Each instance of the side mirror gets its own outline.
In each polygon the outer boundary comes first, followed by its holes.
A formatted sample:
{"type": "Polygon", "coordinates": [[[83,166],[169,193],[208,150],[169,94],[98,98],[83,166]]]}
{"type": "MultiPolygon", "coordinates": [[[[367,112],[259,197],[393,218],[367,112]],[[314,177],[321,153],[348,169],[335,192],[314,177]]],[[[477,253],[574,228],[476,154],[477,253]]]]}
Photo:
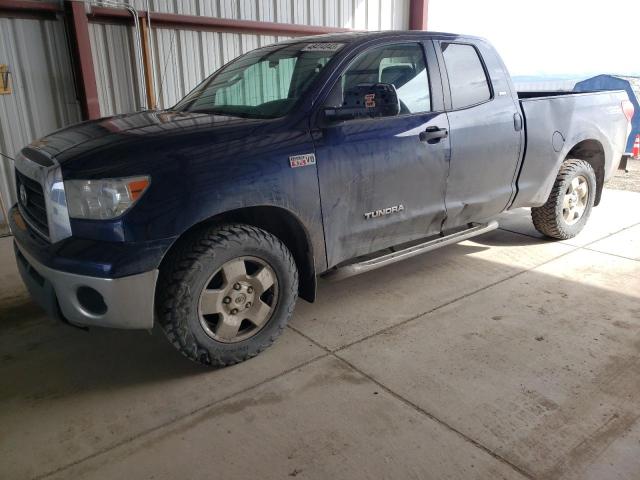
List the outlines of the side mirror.
{"type": "Polygon", "coordinates": [[[362,118],[397,116],[400,112],[400,105],[396,90],[394,85],[385,83],[377,83],[373,84],[359,84],[345,91],[343,105],[339,107],[326,107],[324,110],[324,116],[326,120],[331,121],[346,120],[362,118]]]}

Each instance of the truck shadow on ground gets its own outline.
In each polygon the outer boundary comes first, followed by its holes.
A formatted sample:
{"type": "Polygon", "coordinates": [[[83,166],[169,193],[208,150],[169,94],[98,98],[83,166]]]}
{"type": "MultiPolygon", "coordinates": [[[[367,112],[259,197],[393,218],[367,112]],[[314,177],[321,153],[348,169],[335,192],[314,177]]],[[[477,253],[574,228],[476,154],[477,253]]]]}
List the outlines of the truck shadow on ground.
{"type": "Polygon", "coordinates": [[[490,233],[471,239],[476,244],[488,247],[504,246],[505,247],[513,247],[539,245],[547,243],[553,243],[559,241],[550,238],[542,237],[536,237],[514,231],[499,228],[499,232],[506,232],[507,235],[494,234],[490,233]]]}
{"type": "MultiPolygon", "coordinates": [[[[85,391],[96,391],[184,377],[210,374],[216,371],[188,361],[170,345],[160,327],[156,326],[151,332],[93,328],[87,331],[52,321],[45,316],[43,311],[27,297],[23,297],[0,306],[0,370],[15,369],[24,364],[27,372],[37,363],[39,367],[13,384],[0,389],[0,400],[22,395],[35,399],[64,396],[85,391]],[[50,381],[57,376],[60,380],[59,389],[50,381]]],[[[320,281],[317,302],[312,305],[300,301],[293,319],[313,317],[347,318],[360,315],[371,307],[385,313],[388,306],[390,316],[413,315],[412,303],[402,299],[406,296],[411,296],[415,286],[424,284],[425,279],[451,278],[451,270],[463,274],[464,270],[471,272],[466,278],[470,289],[479,287],[486,282],[486,267],[481,267],[482,261],[473,259],[472,255],[487,251],[493,246],[509,246],[528,245],[529,237],[498,232],[489,233],[470,242],[451,246],[360,276],[337,282],[320,281]],[[374,298],[380,299],[380,294],[391,294],[386,308],[378,309],[374,298]],[[394,308],[395,301],[405,306],[406,313],[394,308]],[[367,299],[367,307],[358,307],[362,299],[367,299]],[[412,284],[410,289],[403,291],[402,284],[412,284]],[[341,305],[340,312],[332,313],[336,305],[341,305]],[[393,294],[393,289],[398,289],[400,294],[393,294]]],[[[432,307],[448,297],[445,293],[438,299],[439,288],[434,288],[431,295],[423,290],[417,299],[429,298],[428,306],[432,307]]],[[[459,294],[465,289],[458,281],[456,286],[444,281],[438,283],[459,294]]],[[[510,275],[519,269],[502,266],[493,274],[510,275]]],[[[324,326],[330,336],[331,322],[324,326]]],[[[375,329],[375,322],[369,328],[375,329]]]]}
{"type": "Polygon", "coordinates": [[[12,382],[0,387],[0,402],[22,395],[25,401],[71,396],[85,392],[96,391],[183,377],[211,373],[211,370],[184,359],[168,342],[160,328],[155,328],[151,331],[134,331],[93,328],[88,331],[53,321],[46,317],[43,311],[28,298],[22,302],[0,309],[0,370],[5,379],[12,378],[12,382]]]}

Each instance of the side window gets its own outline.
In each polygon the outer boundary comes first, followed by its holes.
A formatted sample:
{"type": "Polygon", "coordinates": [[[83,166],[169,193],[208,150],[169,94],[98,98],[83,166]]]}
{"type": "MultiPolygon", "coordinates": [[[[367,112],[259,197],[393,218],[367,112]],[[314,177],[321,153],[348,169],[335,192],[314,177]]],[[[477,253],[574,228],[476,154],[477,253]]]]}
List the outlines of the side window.
{"type": "Polygon", "coordinates": [[[473,46],[464,44],[446,43],[442,43],[442,50],[448,76],[452,100],[452,105],[453,109],[458,109],[481,103],[490,99],[491,95],[489,86],[485,72],[477,52],[473,46]]]}
{"type": "Polygon", "coordinates": [[[326,105],[336,107],[344,105],[345,93],[360,84],[387,83],[395,86],[400,102],[401,114],[426,112],[431,110],[428,74],[426,68],[422,47],[415,43],[409,43],[375,48],[360,55],[348,68],[337,82],[327,100],[326,105]]]}

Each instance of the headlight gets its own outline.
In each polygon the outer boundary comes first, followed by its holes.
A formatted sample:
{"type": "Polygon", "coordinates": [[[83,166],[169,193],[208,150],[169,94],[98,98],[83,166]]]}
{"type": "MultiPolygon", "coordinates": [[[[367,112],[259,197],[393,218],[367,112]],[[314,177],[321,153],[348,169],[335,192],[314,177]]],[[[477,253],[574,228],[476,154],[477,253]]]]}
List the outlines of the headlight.
{"type": "Polygon", "coordinates": [[[64,182],[68,210],[70,218],[91,219],[113,219],[125,213],[142,195],[150,184],[150,178],[146,176],[115,179],[85,180],[69,180],[64,182]]]}

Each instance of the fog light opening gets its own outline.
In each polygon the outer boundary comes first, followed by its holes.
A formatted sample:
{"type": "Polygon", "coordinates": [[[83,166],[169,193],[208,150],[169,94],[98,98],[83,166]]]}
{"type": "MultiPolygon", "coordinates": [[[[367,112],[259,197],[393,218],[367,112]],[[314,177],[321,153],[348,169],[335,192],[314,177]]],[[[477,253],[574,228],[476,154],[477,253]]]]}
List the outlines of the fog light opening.
{"type": "Polygon", "coordinates": [[[92,315],[104,315],[108,309],[103,297],[98,291],[90,287],[82,286],[77,289],[77,299],[82,308],[92,315]]]}

